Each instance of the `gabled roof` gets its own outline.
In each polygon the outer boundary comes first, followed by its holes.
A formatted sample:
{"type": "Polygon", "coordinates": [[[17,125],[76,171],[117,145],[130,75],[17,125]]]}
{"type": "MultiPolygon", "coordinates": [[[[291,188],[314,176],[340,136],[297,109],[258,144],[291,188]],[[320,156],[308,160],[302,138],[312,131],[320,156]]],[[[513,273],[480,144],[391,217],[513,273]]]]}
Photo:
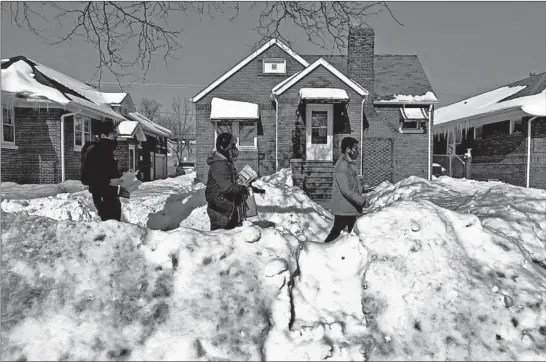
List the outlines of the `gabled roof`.
{"type": "Polygon", "coordinates": [[[244,59],[233,67],[223,75],[208,86],[195,96],[192,98],[192,102],[197,102],[230,77],[261,54],[274,45],[276,45],[296,60],[306,68],[309,64],[308,62],[279,40],[275,39],[271,39],[260,48],[249,55],[244,59]]]}
{"type": "Polygon", "coordinates": [[[121,120],[124,118],[115,112],[106,102],[99,91],[86,84],[36,62],[23,56],[17,56],[12,58],[3,60],[1,64],[2,84],[2,91],[20,95],[31,100],[42,100],[51,101],[60,105],[66,108],[69,107],[73,110],[82,109],[102,117],[108,117],[117,120],[121,120]]]}
{"type": "Polygon", "coordinates": [[[456,123],[462,122],[466,123],[470,126],[478,126],[478,123],[468,123],[469,121],[489,114],[507,111],[519,111],[527,113],[532,116],[536,115],[540,116],[546,113],[546,72],[545,72],[477,95],[438,109],[434,115],[434,126],[440,126],[451,122],[456,123]]]}
{"type": "Polygon", "coordinates": [[[278,96],[285,92],[288,89],[319,67],[322,66],[356,92],[362,96],[368,95],[368,91],[366,90],[360,85],[354,81],[349,78],[325,60],[325,59],[321,58],[312,64],[286,81],[281,82],[282,86],[276,86],[274,89],[273,94],[278,96]]]}

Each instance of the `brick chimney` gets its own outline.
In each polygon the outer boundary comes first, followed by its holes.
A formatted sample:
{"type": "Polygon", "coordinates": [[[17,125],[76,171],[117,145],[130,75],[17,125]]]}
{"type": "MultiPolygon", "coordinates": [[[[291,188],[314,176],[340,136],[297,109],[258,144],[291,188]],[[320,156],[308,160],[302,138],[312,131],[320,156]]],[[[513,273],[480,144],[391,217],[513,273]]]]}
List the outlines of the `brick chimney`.
{"type": "Polygon", "coordinates": [[[348,76],[364,87],[368,91],[371,96],[374,92],[374,43],[375,33],[372,28],[358,25],[351,25],[349,29],[348,44],[348,53],[347,62],[348,76]]]}

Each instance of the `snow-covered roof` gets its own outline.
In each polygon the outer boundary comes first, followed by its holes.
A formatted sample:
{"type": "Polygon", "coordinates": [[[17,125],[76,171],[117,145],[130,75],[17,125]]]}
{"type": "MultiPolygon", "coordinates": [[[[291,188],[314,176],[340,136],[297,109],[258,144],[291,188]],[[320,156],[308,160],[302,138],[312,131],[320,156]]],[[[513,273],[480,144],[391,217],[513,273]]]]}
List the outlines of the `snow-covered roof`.
{"type": "Polygon", "coordinates": [[[380,103],[387,104],[391,103],[396,104],[410,103],[423,104],[428,104],[437,103],[438,101],[435,95],[432,91],[428,91],[423,95],[412,95],[394,94],[392,99],[385,99],[374,102],[375,103],[380,103]]]}
{"type": "Polygon", "coordinates": [[[143,115],[137,112],[131,112],[133,113],[129,113],[129,117],[139,122],[142,126],[142,127],[150,132],[166,137],[170,137],[172,133],[172,132],[163,127],[160,126],[155,123],[143,115]]]}
{"type": "Polygon", "coordinates": [[[299,92],[300,99],[314,99],[319,100],[323,99],[328,100],[337,100],[348,101],[349,97],[346,91],[342,89],[332,88],[302,88],[299,92]]]}
{"type": "Polygon", "coordinates": [[[448,128],[466,128],[475,127],[490,123],[500,121],[496,116],[499,112],[504,113],[508,112],[515,117],[528,115],[533,116],[546,116],[546,89],[539,93],[527,96],[519,97],[512,97],[516,94],[525,90],[526,86],[504,86],[438,109],[434,114],[434,129],[435,133],[441,133],[446,132],[448,128]]]}
{"type": "Polygon", "coordinates": [[[277,39],[272,39],[261,47],[252,53],[211,84],[191,99],[194,103],[197,102],[205,96],[211,91],[234,74],[261,54],[274,45],[276,45],[301,64],[306,68],[309,64],[308,62],[279,40],[277,39]]]}
{"type": "Polygon", "coordinates": [[[128,94],[126,93],[109,93],[101,92],[102,97],[105,99],[108,104],[118,104],[122,103],[125,98],[126,98],[128,94]]]}
{"type": "Polygon", "coordinates": [[[25,95],[30,100],[48,100],[57,103],[67,109],[74,111],[82,108],[86,111],[90,111],[102,117],[108,117],[117,120],[123,119],[123,117],[114,111],[106,102],[99,91],[86,84],[22,56],[19,56],[2,62],[2,90],[6,92],[25,95]]]}
{"type": "Polygon", "coordinates": [[[546,117],[546,72],[538,75],[532,75],[524,79],[486,92],[460,101],[438,109],[434,114],[434,133],[440,133],[444,132],[451,128],[460,129],[474,127],[496,122],[504,119],[531,116],[546,117]],[[502,114],[502,118],[498,117],[502,114]]]}
{"type": "Polygon", "coordinates": [[[328,62],[322,58],[320,58],[312,64],[294,76],[288,81],[283,84],[278,88],[273,90],[273,94],[277,96],[282,94],[291,87],[309,74],[314,70],[320,66],[324,67],[334,75],[357,93],[363,96],[369,95],[367,90],[366,90],[360,85],[342,73],[328,62]]]}
{"type": "MultiPolygon", "coordinates": [[[[31,66],[23,60],[20,60],[15,62],[5,69],[1,70],[1,82],[2,91],[13,93],[20,93],[32,98],[49,100],[66,106],[70,101],[65,95],[56,89],[45,85],[35,80],[35,75],[31,66]]],[[[8,60],[4,60],[1,62],[5,63],[8,60]]]]}
{"type": "Polygon", "coordinates": [[[221,119],[243,119],[254,120],[259,118],[259,108],[257,104],[246,102],[227,100],[214,97],[211,102],[211,110],[210,119],[220,120],[221,119]]]}

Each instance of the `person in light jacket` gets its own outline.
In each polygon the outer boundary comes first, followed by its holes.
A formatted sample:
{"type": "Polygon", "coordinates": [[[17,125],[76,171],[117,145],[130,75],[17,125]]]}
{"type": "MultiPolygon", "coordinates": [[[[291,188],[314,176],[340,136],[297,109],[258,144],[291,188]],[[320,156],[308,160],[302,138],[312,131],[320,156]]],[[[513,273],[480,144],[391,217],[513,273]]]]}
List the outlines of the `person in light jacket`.
{"type": "Polygon", "coordinates": [[[362,194],[362,187],[359,182],[356,161],[358,157],[358,141],[351,137],[347,137],[342,140],[341,147],[341,151],[342,155],[336,163],[334,170],[334,177],[331,198],[331,210],[335,217],[333,227],[324,242],[328,243],[338,238],[342,231],[347,228],[350,233],[355,224],[358,217],[362,212],[366,199],[362,194]]]}

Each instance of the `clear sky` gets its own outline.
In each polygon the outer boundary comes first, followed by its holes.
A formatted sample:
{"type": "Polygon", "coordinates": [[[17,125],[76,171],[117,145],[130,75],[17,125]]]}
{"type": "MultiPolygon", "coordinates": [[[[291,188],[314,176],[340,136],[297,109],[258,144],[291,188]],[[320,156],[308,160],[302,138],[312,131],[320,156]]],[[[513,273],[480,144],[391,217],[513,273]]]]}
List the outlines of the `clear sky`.
{"type": "MultiPolygon", "coordinates": [[[[376,15],[368,21],[376,30],[375,54],[417,54],[442,105],[446,105],[495,87],[525,78],[531,72],[540,73],[546,71],[546,2],[389,2],[392,11],[403,26],[398,25],[387,13],[376,15]]],[[[130,92],[136,104],[144,96],[161,102],[164,111],[169,111],[173,97],[190,98],[246,56],[259,36],[252,29],[257,19],[256,12],[247,12],[230,22],[227,16],[218,15],[212,20],[195,16],[173,15],[172,19],[184,29],[180,41],[184,47],[177,55],[179,60],[170,61],[168,70],[160,57],[152,66],[146,82],[167,84],[172,86],[132,86],[124,90],[130,92]]],[[[97,52],[92,46],[80,41],[68,45],[52,47],[28,31],[11,26],[9,13],[2,12],[1,37],[1,57],[6,58],[17,55],[24,55],[34,60],[82,81],[91,81],[96,70],[97,52]]],[[[301,32],[293,32],[293,50],[301,54],[326,54],[329,52],[308,43],[301,32]]],[[[59,24],[51,20],[47,25],[47,31],[51,34],[55,33],[59,24]]],[[[119,91],[119,87],[108,84],[101,87],[103,91],[119,91]]]]}

